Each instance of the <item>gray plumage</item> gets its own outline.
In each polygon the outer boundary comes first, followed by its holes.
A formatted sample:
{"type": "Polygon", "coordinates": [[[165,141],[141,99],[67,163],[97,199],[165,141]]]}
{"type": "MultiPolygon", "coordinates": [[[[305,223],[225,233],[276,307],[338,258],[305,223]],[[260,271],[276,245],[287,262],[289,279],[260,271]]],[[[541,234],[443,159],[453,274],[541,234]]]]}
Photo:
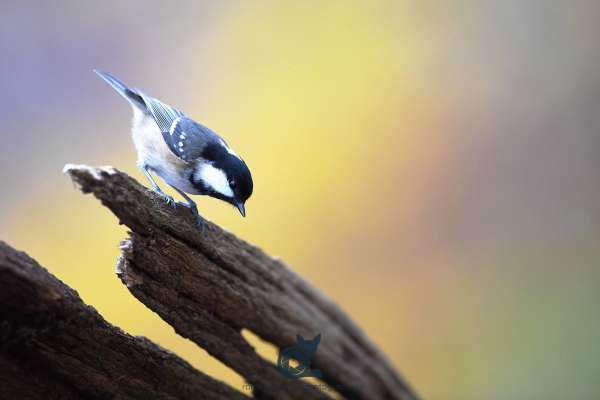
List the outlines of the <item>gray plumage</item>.
{"type": "Polygon", "coordinates": [[[204,151],[209,144],[223,144],[224,142],[217,134],[208,128],[196,122],[185,116],[181,116],[176,119],[171,126],[168,132],[163,132],[163,136],[165,141],[171,150],[176,155],[184,161],[187,161],[201,158],[204,151]]]}
{"type": "Polygon", "coordinates": [[[139,94],[144,101],[145,111],[151,113],[161,132],[168,132],[174,121],[179,118],[185,116],[182,112],[156,99],[146,95],[139,90],[133,88],[132,92],[139,94]]]}

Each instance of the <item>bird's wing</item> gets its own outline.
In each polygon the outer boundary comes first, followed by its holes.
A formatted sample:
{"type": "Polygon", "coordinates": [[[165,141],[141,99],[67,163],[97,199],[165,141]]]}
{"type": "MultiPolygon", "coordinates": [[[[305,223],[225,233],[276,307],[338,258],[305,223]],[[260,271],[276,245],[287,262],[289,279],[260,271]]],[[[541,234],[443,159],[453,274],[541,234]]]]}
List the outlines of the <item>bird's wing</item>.
{"type": "Polygon", "coordinates": [[[181,116],[174,120],[167,132],[163,131],[163,137],[168,146],[173,153],[182,160],[188,162],[204,156],[203,152],[208,145],[221,143],[223,141],[218,135],[208,128],[200,124],[185,116],[181,116]]]}
{"type": "Polygon", "coordinates": [[[169,149],[179,158],[188,162],[201,157],[203,152],[207,145],[212,144],[226,144],[215,132],[185,116],[182,112],[156,99],[146,95],[138,90],[137,91],[143,99],[147,107],[157,124],[169,149]]]}
{"type": "Polygon", "coordinates": [[[146,95],[139,90],[135,90],[143,99],[148,111],[153,117],[162,133],[169,132],[170,129],[175,121],[179,118],[184,117],[184,114],[180,111],[156,99],[146,95]]]}

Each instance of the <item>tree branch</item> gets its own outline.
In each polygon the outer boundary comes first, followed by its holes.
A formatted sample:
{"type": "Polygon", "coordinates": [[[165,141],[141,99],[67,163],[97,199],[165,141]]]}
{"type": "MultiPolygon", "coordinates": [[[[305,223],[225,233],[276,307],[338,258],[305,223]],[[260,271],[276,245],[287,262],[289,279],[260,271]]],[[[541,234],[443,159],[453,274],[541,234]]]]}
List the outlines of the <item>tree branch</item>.
{"type": "Polygon", "coordinates": [[[132,230],[130,238],[122,243],[123,252],[118,262],[118,274],[131,293],[173,326],[180,335],[190,339],[245,377],[254,387],[254,397],[280,399],[305,399],[326,397],[323,393],[301,380],[289,380],[270,363],[259,357],[241,334],[241,329],[247,329],[281,349],[293,345],[297,334],[311,339],[319,332],[323,337],[312,361],[311,368],[321,370],[324,381],[346,397],[354,399],[391,399],[412,400],[418,398],[384,356],[338,306],[317,289],[307,283],[282,262],[209,222],[202,231],[197,228],[189,210],[180,206],[175,209],[168,207],[160,197],[120,171],[109,167],[102,168],[68,165],[64,169],[84,193],[92,193],[132,230]]]}
{"type": "Polygon", "coordinates": [[[132,337],[104,320],[95,309],[84,304],[76,292],[57,279],[24,253],[15,250],[0,241],[0,398],[5,399],[157,399],[171,400],[180,399],[248,399],[244,395],[196,370],[183,360],[143,337],[132,337]]]}

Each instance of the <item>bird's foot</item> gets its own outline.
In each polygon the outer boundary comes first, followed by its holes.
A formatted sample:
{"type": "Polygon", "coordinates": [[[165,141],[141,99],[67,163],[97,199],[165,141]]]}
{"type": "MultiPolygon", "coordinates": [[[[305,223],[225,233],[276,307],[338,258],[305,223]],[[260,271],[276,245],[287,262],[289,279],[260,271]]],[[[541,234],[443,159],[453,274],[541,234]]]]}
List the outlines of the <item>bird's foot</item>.
{"type": "Polygon", "coordinates": [[[196,204],[191,204],[187,202],[181,202],[179,201],[175,204],[180,205],[189,208],[195,220],[196,224],[201,231],[203,230],[206,221],[205,220],[199,213],[196,204]]]}
{"type": "Polygon", "coordinates": [[[206,225],[206,223],[205,219],[201,216],[197,210],[198,209],[192,209],[192,213],[195,220],[197,226],[201,232],[203,231],[206,225]]]}
{"type": "Polygon", "coordinates": [[[167,204],[169,206],[173,208],[176,208],[176,205],[177,203],[172,196],[168,195],[162,191],[160,190],[155,190],[155,191],[159,196],[163,198],[163,199],[167,204]]]}
{"type": "Polygon", "coordinates": [[[196,225],[201,233],[205,231],[204,230],[206,226],[206,220],[200,215],[198,214],[194,215],[196,225]]]}
{"type": "Polygon", "coordinates": [[[186,204],[184,205],[191,209],[189,210],[191,211],[194,218],[197,226],[201,232],[203,231],[206,223],[205,219],[200,215],[197,208],[195,204],[186,204]]]}

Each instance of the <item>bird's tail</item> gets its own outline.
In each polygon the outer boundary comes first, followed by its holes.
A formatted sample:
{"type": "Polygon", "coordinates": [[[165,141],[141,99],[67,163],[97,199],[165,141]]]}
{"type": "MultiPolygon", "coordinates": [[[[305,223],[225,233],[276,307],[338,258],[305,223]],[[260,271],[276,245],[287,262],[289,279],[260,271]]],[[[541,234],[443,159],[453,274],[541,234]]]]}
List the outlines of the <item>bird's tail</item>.
{"type": "Polygon", "coordinates": [[[109,74],[94,68],[94,72],[100,76],[104,80],[109,84],[120,94],[134,107],[144,111],[148,110],[142,97],[135,90],[131,89],[121,81],[115,77],[109,74]]]}

